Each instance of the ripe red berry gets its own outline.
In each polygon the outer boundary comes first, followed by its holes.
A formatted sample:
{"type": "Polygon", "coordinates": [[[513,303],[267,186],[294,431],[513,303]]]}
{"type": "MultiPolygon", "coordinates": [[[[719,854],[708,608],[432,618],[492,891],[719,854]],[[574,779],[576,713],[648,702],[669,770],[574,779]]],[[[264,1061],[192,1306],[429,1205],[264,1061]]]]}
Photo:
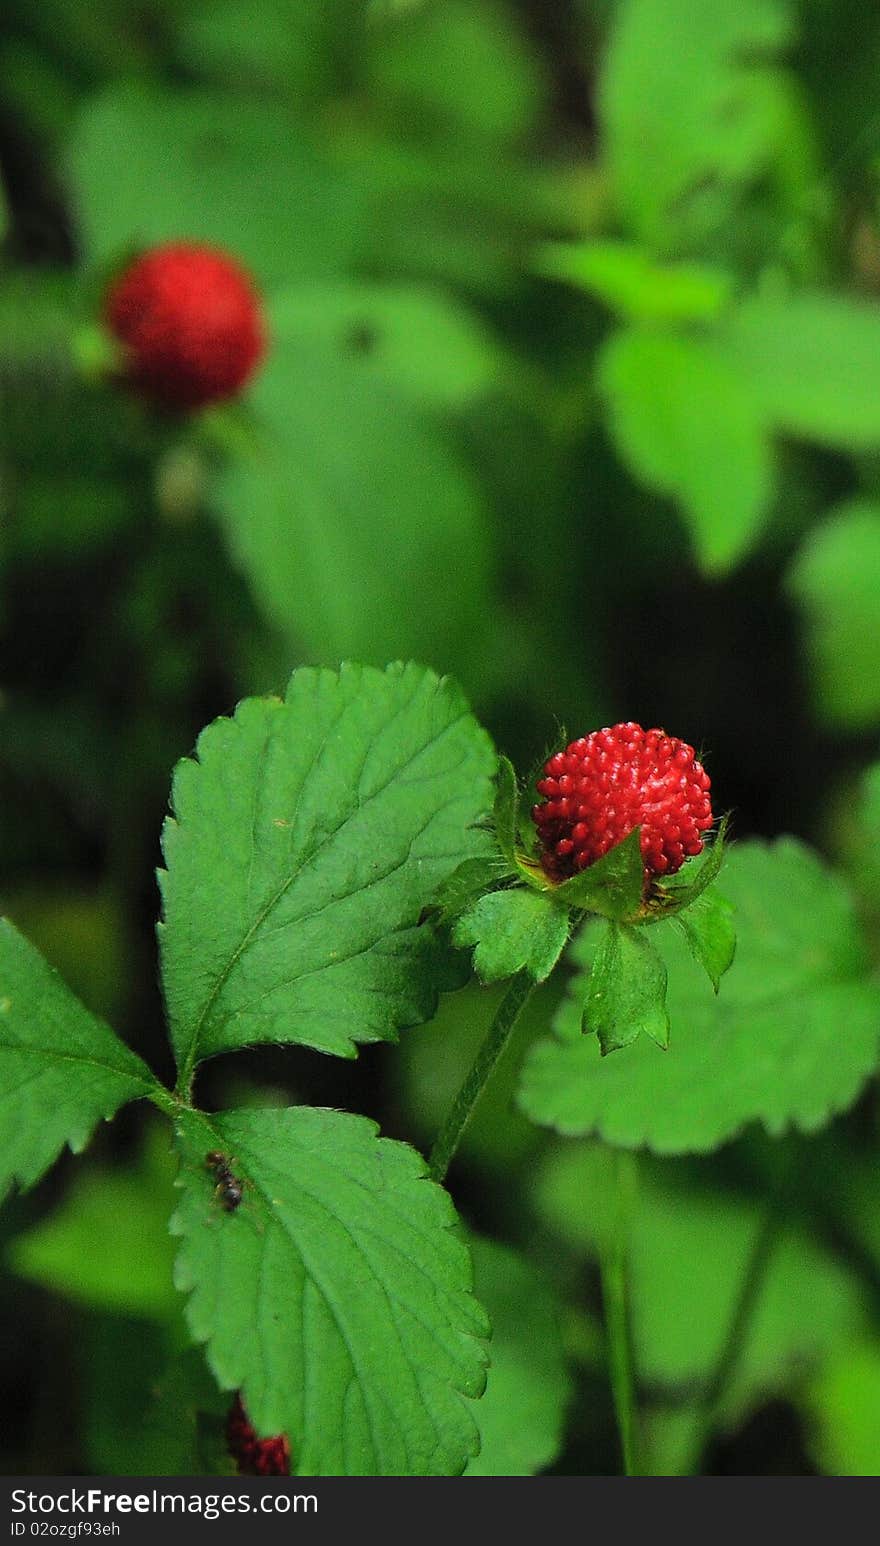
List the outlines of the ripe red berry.
{"type": "Polygon", "coordinates": [[[553,880],[563,880],[588,867],[640,825],[645,877],[675,873],[687,859],[703,850],[702,834],[712,825],[710,780],[689,745],[656,729],[646,731],[632,721],[596,731],[575,741],[549,758],[536,788],[545,799],[531,811],[542,843],[542,867],[553,880]]]}
{"type": "Polygon", "coordinates": [[[247,272],[226,253],[198,244],[179,242],[153,247],[130,265],[110,287],[104,304],[107,326],[128,351],[127,380],[161,406],[187,411],[239,393],[264,355],[266,338],[260,298],[247,272]]]}
{"type": "Polygon", "coordinates": [[[227,1417],[226,1434],[230,1454],[236,1462],[240,1475],[290,1475],[290,1447],[286,1434],[259,1440],[244,1410],[240,1395],[236,1395],[227,1417]]]}

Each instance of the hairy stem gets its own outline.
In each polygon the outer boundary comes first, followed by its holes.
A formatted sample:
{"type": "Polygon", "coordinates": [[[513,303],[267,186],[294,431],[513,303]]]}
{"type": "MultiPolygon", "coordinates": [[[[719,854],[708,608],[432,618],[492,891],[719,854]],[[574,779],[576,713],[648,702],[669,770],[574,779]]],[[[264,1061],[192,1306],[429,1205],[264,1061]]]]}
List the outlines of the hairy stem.
{"type": "Polygon", "coordinates": [[[429,1173],[434,1181],[443,1181],[466,1128],[487,1083],[508,1042],[513,1029],[536,985],[529,973],[523,971],[515,976],[499,1006],[489,1030],[440,1130],[429,1157],[429,1173]]]}
{"type": "Polygon", "coordinates": [[[633,1349],[629,1312],[628,1258],[629,1252],[629,1226],[636,1181],[635,1156],[619,1152],[615,1157],[615,1219],[600,1249],[600,1266],[612,1393],[621,1446],[625,1474],[629,1476],[641,1474],[633,1349]]]}

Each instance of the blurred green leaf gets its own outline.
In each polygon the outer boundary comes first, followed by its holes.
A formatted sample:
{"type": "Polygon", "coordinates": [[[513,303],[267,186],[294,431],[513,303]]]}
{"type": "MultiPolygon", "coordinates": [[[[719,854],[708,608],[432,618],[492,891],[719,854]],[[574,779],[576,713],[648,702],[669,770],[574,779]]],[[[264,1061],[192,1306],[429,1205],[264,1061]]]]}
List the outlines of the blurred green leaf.
{"type": "MultiPolygon", "coordinates": [[[[663,1058],[644,1040],[603,1061],[596,1043],[579,1032],[584,983],[577,980],[557,1021],[557,1040],[540,1042],[525,1065],[520,1095],[521,1108],[533,1119],[569,1136],[596,1134],[621,1147],[645,1146],[663,1153],[707,1151],[728,1140],[747,1122],[760,1121],[775,1135],[793,1126],[811,1133],[850,1105],[877,1064],[880,1039],[880,987],[868,977],[865,953],[845,886],[809,849],[791,838],[773,844],[741,843],[732,848],[725,871],[725,891],[735,910],[738,954],[718,998],[695,970],[671,922],[658,923],[669,973],[668,1008],[675,1033],[663,1058]]],[[[585,962],[595,947],[595,937],[587,933],[575,949],[585,962]]]]}
{"type": "Polygon", "coordinates": [[[24,1189],[33,1184],[54,1161],[66,1143],[76,1153],[85,1147],[98,1120],[110,1118],[123,1103],[148,1095],[156,1082],[149,1069],[108,1027],[85,1009],[41,956],[7,920],[0,920],[0,1185],[0,1198],[14,1180],[24,1189]]]}
{"type": "MultiPolygon", "coordinates": [[[[706,1175],[675,1166],[644,1163],[639,1166],[639,1186],[629,1234],[632,1319],[638,1377],[643,1383],[667,1386],[681,1398],[696,1397],[719,1361],[748,1263],[763,1223],[759,1205],[710,1184],[706,1175]]],[[[736,1421],[752,1400],[790,1389],[828,1350],[844,1345],[865,1322],[868,1307],[856,1280],[808,1236],[791,1226],[781,1228],[721,1409],[726,1422],[736,1421]]],[[[567,1243],[591,1256],[598,1254],[605,1211],[612,1206],[608,1151],[595,1146],[571,1145],[552,1153],[536,1180],[535,1199],[544,1217],[567,1243]]]]}
{"type": "Polygon", "coordinates": [[[303,349],[309,359],[325,351],[328,358],[344,362],[352,380],[395,393],[412,403],[428,408],[459,408],[494,386],[501,377],[503,364],[500,348],[478,315],[454,299],[426,286],[352,283],[301,285],[274,295],[270,305],[270,326],[275,345],[284,347],[290,361],[303,349]]]}
{"type": "Polygon", "coordinates": [[[453,684],[418,666],[397,664],[384,672],[348,664],[338,673],[302,668],[292,676],[285,698],[246,699],[231,718],[217,719],[199,738],[196,758],[178,763],[163,844],[161,954],[171,1034],[182,1076],[188,1078],[199,1059],[254,1042],[296,1042],[352,1058],[360,1041],[395,1040],[400,1028],[431,1017],[440,988],[454,983],[447,949],[418,917],[459,861],[488,844],[471,826],[490,806],[494,751],[453,684]]]}
{"type": "Polygon", "coordinates": [[[790,568],[786,585],[804,613],[811,686],[820,716],[832,726],[851,731],[871,726],[880,720],[880,504],[858,499],[838,508],[810,534],[790,568]]]}
{"type": "Polygon", "coordinates": [[[612,432],[622,458],[640,480],[678,501],[689,527],[699,563],[706,573],[724,573],[751,548],[766,516],[773,493],[774,471],[767,426],[746,374],[734,370],[710,339],[633,329],[615,334],[599,356],[599,384],[610,410],[612,432]]]}
{"type": "Polygon", "coordinates": [[[177,46],[186,60],[201,75],[208,74],[239,89],[243,83],[254,90],[272,90],[301,111],[310,109],[338,83],[346,68],[350,68],[363,46],[363,0],[336,0],[331,8],[322,0],[261,0],[257,8],[247,0],[202,0],[184,20],[177,46]]]}
{"type": "Polygon", "coordinates": [[[717,0],[709,7],[700,0],[621,0],[615,12],[600,87],[600,107],[608,162],[616,199],[629,227],[660,251],[679,249],[713,229],[723,215],[726,189],[761,172],[774,147],[768,137],[766,83],[776,84],[770,61],[792,35],[790,6],[783,0],[717,0]]]}
{"type": "Polygon", "coordinates": [[[694,264],[656,262],[644,249],[619,241],[593,241],[579,244],[548,243],[539,248],[534,265],[538,273],[587,291],[619,313],[624,319],[638,323],[665,323],[709,321],[717,317],[730,297],[733,286],[732,276],[724,271],[694,264]]]}
{"type": "Polygon", "coordinates": [[[731,366],[745,377],[764,414],[782,431],[829,446],[856,451],[880,447],[880,305],[828,293],[808,292],[786,295],[760,294],[732,312],[720,338],[731,366]]]}
{"type": "Polygon", "coordinates": [[[264,285],[281,284],[300,278],[325,278],[345,270],[351,254],[360,209],[353,188],[280,105],[242,98],[233,103],[224,94],[182,89],[167,93],[132,85],[116,85],[89,102],[74,130],[69,151],[72,185],[89,258],[97,265],[120,261],[134,248],[181,237],[219,243],[249,266],[264,285]]]}
{"type": "Polygon", "coordinates": [[[568,939],[569,915],[564,907],[556,906],[549,896],[523,886],[486,893],[457,919],[452,930],[452,943],[461,948],[474,948],[473,963],[476,974],[485,983],[497,982],[524,969],[538,982],[543,981],[553,969],[568,939]]]}
{"type": "Polygon", "coordinates": [[[502,1244],[470,1235],[469,1242],[474,1263],[475,1293],[488,1312],[492,1328],[487,1388],[474,1410],[481,1441],[479,1455],[468,1463],[464,1475],[493,1476],[532,1475],[552,1463],[560,1449],[564,1417],[571,1390],[560,1335],[558,1303],[546,1279],[522,1256],[502,1244]]]}
{"type": "Polygon", "coordinates": [[[646,930],[610,921],[603,925],[587,986],[582,1016],[582,1031],[596,1033],[602,1055],[628,1046],[643,1034],[665,1049],[669,1041],[669,1018],[666,1007],[666,968],[646,930]]]}
{"type": "Polygon", "coordinates": [[[256,450],[235,460],[222,475],[216,496],[230,544],[268,618],[313,659],[358,658],[381,664],[400,655],[440,661],[463,670],[490,608],[486,519],[480,492],[468,469],[436,429],[345,361],[327,352],[277,349],[254,388],[253,399],[264,425],[256,450]],[[456,585],[438,583],[438,576],[455,574],[456,585]]]}
{"type": "Polygon", "coordinates": [[[171,1228],[182,1238],[176,1270],[177,1286],[190,1295],[186,1315],[222,1389],[241,1389],[247,1411],[259,1432],[288,1434],[296,1473],[305,1475],[393,1475],[458,1474],[478,1446],[474,1419],[460,1393],[476,1398],[484,1388],[486,1318],[471,1293],[471,1264],[466,1248],[451,1230],[457,1220],[448,1195],[427,1179],[423,1160],[407,1145],[379,1138],[374,1123],[345,1113],[302,1107],[281,1111],[243,1111],[210,1119],[182,1112],[178,1130],[183,1194],[171,1228]],[[233,1214],[218,1208],[203,1156],[213,1148],[228,1153],[245,1185],[245,1198],[233,1214]]]}
{"type": "Polygon", "coordinates": [[[369,64],[374,89],[396,103],[400,113],[435,131],[484,137],[503,142],[523,133],[533,122],[541,96],[537,64],[502,8],[479,0],[427,0],[374,27],[369,64]]]}
{"type": "Polygon", "coordinates": [[[809,1423],[810,1446],[826,1474],[834,1476],[877,1476],[880,1471],[880,1343],[865,1341],[860,1344],[840,1349],[808,1388],[805,1402],[809,1423]]]}
{"type": "Polygon", "coordinates": [[[137,1169],[88,1169],[78,1173],[59,1208],[13,1241],[7,1257],[15,1273],[90,1307],[131,1315],[165,1319],[178,1303],[173,1281],[174,1244],[168,1233],[174,1171],[169,1144],[155,1132],[137,1169]]]}

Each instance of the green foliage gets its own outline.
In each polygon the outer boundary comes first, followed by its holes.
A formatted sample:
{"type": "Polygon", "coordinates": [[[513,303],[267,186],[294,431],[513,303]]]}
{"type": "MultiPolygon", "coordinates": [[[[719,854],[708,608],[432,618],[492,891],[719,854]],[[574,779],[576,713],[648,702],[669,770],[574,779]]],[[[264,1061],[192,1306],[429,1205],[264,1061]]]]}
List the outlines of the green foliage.
{"type": "Polygon", "coordinates": [[[600,103],[607,144],[607,155],[618,207],[631,229],[658,251],[687,250],[717,226],[725,212],[725,184],[741,184],[765,171],[771,146],[768,142],[767,86],[778,81],[768,61],[791,37],[790,9],[785,0],[722,0],[708,8],[698,0],[622,0],[617,10],[602,78],[600,103]]]}
{"type": "Polygon", "coordinates": [[[629,835],[581,873],[560,884],[555,891],[557,901],[571,907],[599,913],[617,921],[633,918],[640,909],[644,884],[644,868],[640,846],[641,828],[635,828],[629,835]]]}
{"type": "Polygon", "coordinates": [[[847,450],[876,449],[880,443],[880,308],[873,304],[819,292],[795,294],[763,294],[748,301],[732,313],[724,335],[728,356],[743,371],[768,418],[783,432],[847,450]]]}
{"type": "Polygon", "coordinates": [[[567,942],[569,931],[569,917],[566,909],[553,903],[545,896],[524,887],[490,892],[482,896],[457,919],[452,930],[452,943],[463,948],[474,947],[473,968],[482,982],[493,983],[525,969],[540,983],[550,974],[567,942]]]}
{"type": "Polygon", "coordinates": [[[69,159],[78,212],[91,261],[104,265],[113,264],[133,248],[184,236],[224,245],[250,267],[264,284],[280,284],[297,278],[318,279],[342,272],[353,247],[358,200],[342,175],[334,172],[285,108],[268,100],[239,99],[232,115],[227,97],[204,89],[170,92],[140,85],[118,85],[88,102],[70,142],[69,159]]]}
{"type": "Polygon", "coordinates": [[[824,1472],[836,1476],[877,1476],[880,1462],[880,1349],[876,1342],[865,1341],[840,1351],[821,1372],[810,1389],[807,1405],[811,1421],[811,1446],[824,1472]]]}
{"type": "Polygon", "coordinates": [[[728,363],[712,340],[634,329],[613,335],[599,361],[600,385],[609,403],[612,430],[621,455],[637,476],[659,491],[678,500],[689,525],[698,559],[707,573],[724,571],[741,558],[757,537],[773,492],[773,468],[767,426],[747,379],[728,363]]]}
{"type": "Polygon", "coordinates": [[[177,1303],[172,1274],[174,1253],[168,1230],[173,1174],[168,1146],[156,1132],[138,1168],[119,1170],[91,1167],[76,1178],[59,1209],[14,1240],[8,1260],[19,1275],[96,1309],[159,1319],[169,1316],[177,1303]]]}
{"type": "Polygon", "coordinates": [[[471,1267],[466,1249],[450,1230],[456,1219],[448,1196],[426,1179],[423,1161],[405,1145],[378,1138],[374,1123],[343,1113],[296,1107],[286,1111],[244,1111],[210,1119],[182,1112],[178,1130],[183,1194],[171,1228],[182,1237],[175,1281],[190,1296],[186,1313],[195,1339],[207,1343],[208,1360],[222,1388],[239,1389],[258,1432],[289,1434],[295,1469],[304,1475],[365,1474],[398,1475],[457,1473],[477,1450],[475,1423],[460,1395],[479,1396],[484,1386],[486,1320],[471,1294],[471,1267]],[[244,1199],[235,1213],[226,1213],[214,1193],[204,1154],[213,1148],[225,1151],[245,1187],[244,1199]]]}
{"type": "Polygon", "coordinates": [[[399,390],[399,366],[366,371],[359,358],[356,332],[337,334],[326,342],[278,343],[250,394],[258,420],[255,443],[222,471],[215,496],[231,548],[269,619],[312,659],[354,656],[380,664],[395,654],[455,662],[460,645],[478,631],[488,556],[483,505],[465,464],[414,404],[412,390],[399,390]],[[461,581],[454,589],[437,584],[437,575],[457,571],[461,581]],[[394,608],[388,606],[387,581],[392,571],[399,591],[394,608]]]}
{"type": "Polygon", "coordinates": [[[715,991],[719,992],[721,978],[733,963],[736,946],[736,935],[731,904],[713,888],[703,892],[675,920],[685,936],[695,960],[704,968],[715,991]]]}
{"type": "MultiPolygon", "coordinates": [[[[557,1024],[557,1039],[538,1044],[524,1067],[520,1105],[532,1119],[569,1135],[598,1134],[610,1144],[669,1153],[710,1150],[729,1139],[746,1123],[760,1121],[774,1135],[791,1126],[813,1132],[850,1104],[879,1063],[880,993],[868,974],[865,952],[844,886],[809,850],[791,839],[773,844],[741,843],[733,849],[725,871],[725,891],[736,915],[737,959],[717,1000],[709,984],[697,976],[669,922],[658,924],[669,972],[668,1007],[675,1034],[664,1057],[644,1039],[609,1060],[601,1059],[598,1044],[580,1034],[584,982],[576,979],[557,1024]]],[[[586,934],[581,952],[584,963],[596,948],[595,939],[586,934]]]]}
{"type": "Polygon", "coordinates": [[[151,1094],[155,1082],[145,1064],[77,1000],[33,947],[5,919],[0,927],[0,1196],[16,1180],[22,1188],[32,1185],[53,1162],[66,1144],[76,1153],[84,1147],[99,1119],[109,1119],[123,1103],[151,1094]]]}
{"type": "Polygon", "coordinates": [[[164,842],[162,962],[172,1039],[182,1075],[188,1079],[198,1059],[257,1040],[298,1042],[343,1056],[355,1056],[356,1042],[395,1039],[399,1028],[431,1017],[440,988],[453,985],[443,947],[420,915],[445,877],[484,841],[471,825],[491,804],[492,748],[453,685],[416,666],[393,666],[386,672],[348,665],[338,673],[303,669],[292,676],[286,697],[245,700],[232,719],[217,720],[198,740],[197,761],[185,760],[176,771],[164,842]]]}
{"type": "Polygon", "coordinates": [[[876,670],[880,624],[880,502],[854,501],[836,510],[822,525],[815,529],[795,559],[788,578],[789,588],[804,613],[808,650],[812,667],[811,680],[817,709],[824,721],[847,730],[875,725],[880,719],[880,679],[876,670]]]}
{"type": "Polygon", "coordinates": [[[583,1011],[582,1030],[597,1034],[602,1055],[629,1045],[643,1033],[665,1050],[669,1040],[669,1018],[666,1008],[666,968],[649,935],[628,925],[610,921],[604,924],[591,969],[583,1011]]]}
{"type": "MultiPolygon", "coordinates": [[[[707,1183],[704,1171],[645,1162],[641,1167],[628,1238],[632,1283],[633,1334],[640,1378],[685,1406],[698,1399],[720,1358],[738,1294],[762,1228],[761,1211],[745,1197],[707,1183]]],[[[865,1323],[866,1301],[852,1275],[804,1231],[788,1223],[776,1239],[732,1382],[725,1393],[724,1419],[734,1422],[753,1400],[784,1390],[790,1378],[842,1344],[865,1323]]],[[[572,1145],[552,1153],[536,1180],[534,1201],[557,1235],[581,1253],[597,1256],[609,1207],[609,1166],[613,1156],[596,1146],[572,1145]]]]}
{"type": "Polygon", "coordinates": [[[619,241],[592,241],[584,244],[548,243],[538,251],[535,265],[538,272],[583,289],[619,313],[622,318],[638,323],[667,324],[707,321],[716,318],[731,295],[731,276],[722,271],[691,263],[659,263],[643,248],[619,241]]]}
{"type": "Polygon", "coordinates": [[[561,1444],[563,1421],[572,1389],[561,1341],[558,1301],[543,1275],[519,1254],[495,1242],[471,1236],[476,1292],[487,1307],[492,1325],[491,1360],[486,1391],[474,1410],[480,1434],[480,1454],[468,1462],[465,1475],[528,1476],[547,1467],[556,1458],[561,1444]]]}

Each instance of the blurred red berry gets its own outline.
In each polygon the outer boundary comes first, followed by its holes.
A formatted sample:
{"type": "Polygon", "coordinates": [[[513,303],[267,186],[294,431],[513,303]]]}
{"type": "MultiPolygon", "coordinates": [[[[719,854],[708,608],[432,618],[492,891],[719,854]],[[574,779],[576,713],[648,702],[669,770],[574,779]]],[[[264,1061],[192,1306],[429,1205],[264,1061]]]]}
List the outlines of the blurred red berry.
{"type": "Polygon", "coordinates": [[[639,825],[646,877],[675,874],[687,859],[703,850],[702,834],[712,825],[710,780],[690,746],[656,728],[646,731],[632,721],[596,731],[575,741],[549,758],[536,788],[545,799],[531,811],[542,843],[542,865],[553,880],[563,880],[590,866],[639,825]]]}
{"type": "Polygon", "coordinates": [[[109,288],[105,303],[105,318],[112,333],[128,350],[127,379],[158,405],[187,411],[237,394],[251,376],[265,353],[266,338],[260,298],[247,272],[226,253],[200,244],[177,242],[151,248],[128,267],[109,288]]]}
{"type": "Polygon", "coordinates": [[[240,1474],[261,1476],[290,1474],[290,1447],[286,1434],[264,1439],[258,1438],[245,1412],[240,1396],[236,1395],[228,1414],[226,1431],[229,1453],[236,1462],[240,1474]]]}

